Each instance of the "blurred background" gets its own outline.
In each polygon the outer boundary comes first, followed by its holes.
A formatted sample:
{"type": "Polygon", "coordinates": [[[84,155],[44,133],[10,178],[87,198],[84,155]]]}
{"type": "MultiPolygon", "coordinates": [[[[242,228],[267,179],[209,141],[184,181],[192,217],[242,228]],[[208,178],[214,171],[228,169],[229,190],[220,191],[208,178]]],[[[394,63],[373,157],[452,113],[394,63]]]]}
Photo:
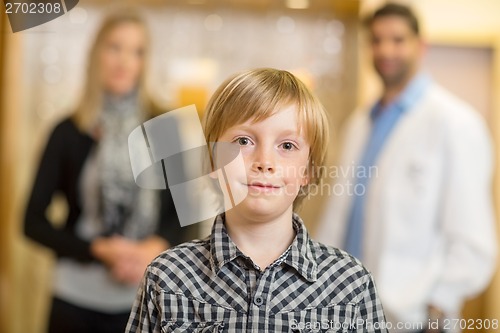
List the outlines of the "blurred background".
{"type": "MultiPolygon", "coordinates": [[[[366,56],[367,43],[358,19],[386,1],[370,0],[143,0],[128,2],[138,5],[146,18],[152,35],[152,53],[148,85],[158,103],[170,109],[195,103],[201,114],[213,90],[229,75],[240,70],[256,67],[274,67],[289,70],[296,74],[317,93],[327,110],[335,133],[357,105],[372,102],[380,92],[380,84],[366,56]]],[[[12,33],[3,5],[0,22],[0,332],[40,333],[45,331],[50,302],[50,286],[53,257],[51,252],[23,238],[22,221],[27,198],[42,150],[52,127],[71,112],[78,99],[82,86],[89,46],[104,15],[125,2],[108,0],[81,0],[73,10],[50,22],[22,32],[12,33]]],[[[420,16],[429,45],[425,66],[436,80],[474,106],[487,120],[497,148],[500,140],[500,22],[500,0],[408,0],[402,2],[412,5],[420,16]]],[[[496,277],[486,293],[468,303],[464,313],[465,317],[500,319],[500,277],[496,277]]],[[[313,230],[324,201],[320,196],[305,202],[302,214],[309,228],[313,230]]],[[[65,203],[56,198],[47,213],[57,222],[65,219],[65,203]]],[[[497,213],[500,183],[497,171],[494,185],[497,213]]],[[[330,164],[335,162],[336,142],[335,135],[331,145],[330,164]]]]}

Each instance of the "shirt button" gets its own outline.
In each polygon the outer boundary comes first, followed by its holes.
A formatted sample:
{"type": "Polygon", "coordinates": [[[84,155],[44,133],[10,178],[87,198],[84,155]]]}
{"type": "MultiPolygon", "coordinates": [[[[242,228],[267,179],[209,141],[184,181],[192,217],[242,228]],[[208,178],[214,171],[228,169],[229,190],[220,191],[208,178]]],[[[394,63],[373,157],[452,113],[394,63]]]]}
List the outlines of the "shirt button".
{"type": "Polygon", "coordinates": [[[256,296],[254,299],[254,304],[258,306],[261,306],[264,302],[264,301],[263,297],[259,296],[256,296]]]}

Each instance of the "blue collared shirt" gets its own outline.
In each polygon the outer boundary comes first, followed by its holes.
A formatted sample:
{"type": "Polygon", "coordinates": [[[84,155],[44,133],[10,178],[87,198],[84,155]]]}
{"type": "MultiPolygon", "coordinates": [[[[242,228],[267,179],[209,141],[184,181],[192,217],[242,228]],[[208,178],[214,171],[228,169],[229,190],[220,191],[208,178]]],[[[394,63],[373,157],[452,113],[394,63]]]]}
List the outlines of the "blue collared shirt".
{"type": "Polygon", "coordinates": [[[367,195],[370,174],[368,171],[377,164],[377,159],[384,145],[401,116],[405,112],[418,102],[431,82],[430,77],[424,74],[419,74],[411,81],[400,95],[392,102],[384,107],[381,105],[381,101],[377,102],[372,108],[370,114],[372,125],[371,131],[358,167],[366,172],[357,172],[358,177],[355,180],[355,189],[364,189],[354,194],[351,213],[349,217],[348,226],[345,241],[345,250],[361,260],[363,249],[362,245],[363,241],[362,236],[363,231],[365,200],[367,195]]]}

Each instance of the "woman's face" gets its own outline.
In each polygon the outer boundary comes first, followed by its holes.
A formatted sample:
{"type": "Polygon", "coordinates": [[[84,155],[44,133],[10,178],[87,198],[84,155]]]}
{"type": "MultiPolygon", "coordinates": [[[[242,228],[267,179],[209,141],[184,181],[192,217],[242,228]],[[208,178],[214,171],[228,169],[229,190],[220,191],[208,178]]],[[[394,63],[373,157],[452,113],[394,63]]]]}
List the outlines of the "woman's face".
{"type": "Polygon", "coordinates": [[[138,24],[132,23],[123,23],[113,28],[105,37],[99,55],[101,79],[105,90],[114,95],[123,95],[129,93],[137,84],[143,68],[144,56],[144,52],[146,45],[146,41],[144,28],[138,24]]]}

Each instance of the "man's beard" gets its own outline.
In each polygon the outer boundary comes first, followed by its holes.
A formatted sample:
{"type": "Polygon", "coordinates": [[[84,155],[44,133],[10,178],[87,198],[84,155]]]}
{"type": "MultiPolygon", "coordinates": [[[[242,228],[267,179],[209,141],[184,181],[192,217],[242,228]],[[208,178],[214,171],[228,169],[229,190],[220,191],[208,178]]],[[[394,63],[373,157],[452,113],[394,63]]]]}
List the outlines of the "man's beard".
{"type": "Polygon", "coordinates": [[[411,70],[409,65],[405,64],[401,65],[397,71],[388,75],[379,70],[379,69],[376,63],[374,63],[374,67],[386,87],[398,86],[404,84],[408,78],[409,74],[411,70]]]}

